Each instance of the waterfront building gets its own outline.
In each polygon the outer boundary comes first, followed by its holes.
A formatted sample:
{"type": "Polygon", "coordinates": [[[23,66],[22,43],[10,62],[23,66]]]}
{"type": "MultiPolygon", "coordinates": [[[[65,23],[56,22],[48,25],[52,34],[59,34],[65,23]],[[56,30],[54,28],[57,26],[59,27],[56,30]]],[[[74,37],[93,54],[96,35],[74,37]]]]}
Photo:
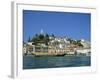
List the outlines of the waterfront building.
{"type": "Polygon", "coordinates": [[[26,54],[27,52],[26,44],[24,42],[23,47],[23,54],[26,54]]]}
{"type": "Polygon", "coordinates": [[[76,50],[77,54],[79,54],[90,55],[91,53],[91,49],[89,48],[77,48],[76,50]]]}
{"type": "Polygon", "coordinates": [[[33,45],[33,42],[28,42],[28,43],[23,45],[23,53],[26,54],[33,54],[31,53],[35,52],[35,45],[33,45]]]}
{"type": "Polygon", "coordinates": [[[45,43],[44,41],[38,41],[36,45],[35,46],[35,52],[48,52],[48,47],[45,43]]]}
{"type": "Polygon", "coordinates": [[[33,51],[33,46],[31,45],[27,45],[27,54],[31,54],[33,51]]]}
{"type": "Polygon", "coordinates": [[[53,55],[61,55],[66,53],[66,49],[57,47],[51,46],[49,46],[48,49],[48,54],[53,55]]]}

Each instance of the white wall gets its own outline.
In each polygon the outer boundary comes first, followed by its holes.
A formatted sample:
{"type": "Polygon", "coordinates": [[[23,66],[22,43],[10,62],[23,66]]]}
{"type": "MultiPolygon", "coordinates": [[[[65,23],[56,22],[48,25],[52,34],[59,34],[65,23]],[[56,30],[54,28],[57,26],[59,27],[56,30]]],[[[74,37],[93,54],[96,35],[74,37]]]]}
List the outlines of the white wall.
{"type": "MultiPolygon", "coordinates": [[[[11,60],[10,62],[11,58],[11,38],[10,40],[11,36],[11,0],[0,0],[0,80],[13,80],[10,78],[10,74],[11,60]]],[[[100,74],[99,70],[100,72],[99,66],[100,68],[100,57],[99,59],[100,55],[100,51],[99,51],[100,46],[99,43],[100,45],[99,39],[100,41],[100,35],[99,37],[100,31],[99,32],[100,28],[100,24],[99,22],[98,25],[98,29],[95,31],[98,32],[98,39],[96,41],[98,48],[97,46],[98,50],[97,48],[98,52],[97,50],[98,54],[98,68],[97,73],[83,74],[68,75],[60,76],[56,76],[43,78],[39,78],[39,77],[36,79],[24,79],[26,80],[100,80],[99,78],[100,74]]],[[[99,0],[73,0],[75,2],[72,4],[80,4],[80,6],[82,5],[97,6],[98,11],[97,12],[97,17],[98,23],[100,20],[100,7],[99,2],[100,4],[99,0]]],[[[60,4],[67,4],[67,2],[71,2],[72,0],[33,0],[35,1],[39,3],[39,2],[42,3],[45,1],[45,3],[60,4]]],[[[22,80],[23,80],[23,79],[19,79],[22,80]]]]}

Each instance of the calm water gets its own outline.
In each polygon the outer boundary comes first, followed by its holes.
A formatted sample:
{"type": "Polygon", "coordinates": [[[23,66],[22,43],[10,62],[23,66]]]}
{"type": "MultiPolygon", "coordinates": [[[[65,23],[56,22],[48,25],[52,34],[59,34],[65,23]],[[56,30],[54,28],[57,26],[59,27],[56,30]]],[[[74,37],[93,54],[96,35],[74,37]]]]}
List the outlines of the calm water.
{"type": "Polygon", "coordinates": [[[91,65],[91,61],[90,56],[58,56],[60,57],[54,56],[56,57],[52,56],[47,56],[37,57],[30,55],[25,55],[27,56],[23,56],[23,69],[29,69],[44,68],[50,68],[65,67],[75,67],[86,66],[90,66],[91,65]]]}

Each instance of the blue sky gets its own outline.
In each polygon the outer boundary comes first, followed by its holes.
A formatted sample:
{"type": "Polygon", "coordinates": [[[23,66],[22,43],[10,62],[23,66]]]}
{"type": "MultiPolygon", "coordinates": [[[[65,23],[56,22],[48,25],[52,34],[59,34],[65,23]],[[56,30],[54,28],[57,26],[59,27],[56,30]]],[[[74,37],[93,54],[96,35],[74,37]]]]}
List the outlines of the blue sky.
{"type": "Polygon", "coordinates": [[[27,10],[23,10],[23,41],[26,42],[27,42],[27,41],[29,37],[29,35],[31,39],[36,33],[40,33],[41,29],[43,29],[44,33],[52,34],[52,33],[57,36],[65,36],[69,37],[73,39],[78,39],[76,40],[83,39],[90,40],[91,38],[91,30],[90,32],[91,28],[90,30],[91,26],[91,14],[87,13],[79,13],[71,12],[73,13],[69,12],[59,12],[43,11],[39,11],[27,10]]]}

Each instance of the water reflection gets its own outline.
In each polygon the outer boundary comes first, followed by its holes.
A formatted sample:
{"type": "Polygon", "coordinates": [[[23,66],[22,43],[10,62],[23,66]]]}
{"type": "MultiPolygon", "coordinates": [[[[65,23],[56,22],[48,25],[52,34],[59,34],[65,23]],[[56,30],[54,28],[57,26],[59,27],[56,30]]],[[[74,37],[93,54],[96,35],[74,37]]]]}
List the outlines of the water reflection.
{"type": "Polygon", "coordinates": [[[55,56],[50,57],[52,56],[47,56],[37,57],[30,55],[26,55],[28,56],[23,56],[23,69],[27,69],[42,68],[49,68],[64,67],[72,67],[79,66],[77,67],[82,66],[90,66],[91,65],[90,61],[91,62],[90,56],[63,56],[55,57],[57,56],[53,57],[55,56]]]}

